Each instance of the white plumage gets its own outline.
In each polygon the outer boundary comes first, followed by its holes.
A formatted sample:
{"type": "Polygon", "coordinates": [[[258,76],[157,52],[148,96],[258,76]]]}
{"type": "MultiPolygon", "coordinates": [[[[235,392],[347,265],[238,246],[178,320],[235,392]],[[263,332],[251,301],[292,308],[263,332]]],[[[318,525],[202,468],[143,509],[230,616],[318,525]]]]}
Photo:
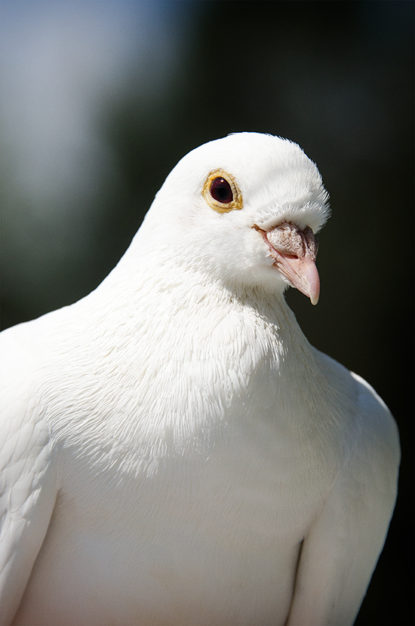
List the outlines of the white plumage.
{"type": "Polygon", "coordinates": [[[95,291],[77,303],[8,330],[0,335],[1,447],[0,625],[29,626],[243,626],[315,626],[352,624],[386,535],[395,499],[399,450],[397,431],[388,409],[366,382],[308,344],[282,294],[290,282],[317,302],[319,291],[314,236],[327,218],[326,195],[317,169],[296,144],[279,138],[255,133],[240,133],[203,145],[182,159],[166,180],[131,245],[115,269],[95,291]]]}

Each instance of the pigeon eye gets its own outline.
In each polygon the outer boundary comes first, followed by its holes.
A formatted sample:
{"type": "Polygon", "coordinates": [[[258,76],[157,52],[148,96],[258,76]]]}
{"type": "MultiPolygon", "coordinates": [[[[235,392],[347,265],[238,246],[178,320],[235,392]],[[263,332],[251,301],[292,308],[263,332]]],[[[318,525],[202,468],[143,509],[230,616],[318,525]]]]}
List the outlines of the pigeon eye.
{"type": "Polygon", "coordinates": [[[211,172],[205,182],[203,189],[203,195],[206,201],[211,208],[221,213],[230,211],[236,209],[241,209],[243,205],[241,193],[234,178],[223,170],[219,169],[211,172]]]}
{"type": "Polygon", "coordinates": [[[225,204],[229,204],[233,199],[233,194],[232,189],[230,185],[227,180],[222,177],[217,177],[210,183],[210,193],[213,199],[221,203],[225,204]]]}

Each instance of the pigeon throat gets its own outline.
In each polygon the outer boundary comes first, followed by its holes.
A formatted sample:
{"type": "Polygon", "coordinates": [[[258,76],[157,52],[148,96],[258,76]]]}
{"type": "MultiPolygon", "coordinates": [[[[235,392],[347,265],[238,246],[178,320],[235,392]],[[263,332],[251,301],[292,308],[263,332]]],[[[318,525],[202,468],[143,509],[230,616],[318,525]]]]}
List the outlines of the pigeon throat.
{"type": "Polygon", "coordinates": [[[308,226],[302,230],[296,224],[285,222],[266,231],[255,224],[252,227],[259,232],[268,248],[269,253],[273,260],[273,265],[291,285],[308,297],[313,305],[317,304],[320,291],[320,283],[318,271],[315,263],[317,252],[317,244],[312,229],[308,226]]]}

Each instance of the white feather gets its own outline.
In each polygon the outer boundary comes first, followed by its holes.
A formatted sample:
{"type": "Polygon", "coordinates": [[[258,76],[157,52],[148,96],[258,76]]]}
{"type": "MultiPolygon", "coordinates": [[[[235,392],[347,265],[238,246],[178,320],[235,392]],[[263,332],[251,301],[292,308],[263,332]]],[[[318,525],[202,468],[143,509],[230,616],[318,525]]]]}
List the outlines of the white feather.
{"type": "Polygon", "coordinates": [[[1,333],[1,499],[0,626],[41,626],[170,625],[347,625],[353,622],[384,540],[395,499],[399,448],[396,427],[386,407],[366,383],[309,345],[283,298],[285,286],[253,224],[266,228],[288,220],[317,231],[327,218],[326,194],[316,167],[294,143],[267,135],[241,133],[205,145],[188,154],[168,176],[136,237],[116,268],[92,294],[75,304],[1,333]],[[215,213],[201,196],[204,179],[215,168],[223,168],[236,178],[245,201],[242,211],[215,213]]]}

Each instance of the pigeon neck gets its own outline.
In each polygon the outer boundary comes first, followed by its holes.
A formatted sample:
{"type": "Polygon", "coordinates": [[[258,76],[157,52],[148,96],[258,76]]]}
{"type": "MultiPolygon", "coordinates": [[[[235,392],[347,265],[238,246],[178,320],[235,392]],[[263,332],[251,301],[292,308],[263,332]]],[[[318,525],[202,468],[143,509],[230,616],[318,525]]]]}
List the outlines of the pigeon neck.
{"type": "MultiPolygon", "coordinates": [[[[113,314],[116,316],[130,319],[132,324],[138,323],[142,317],[152,316],[154,320],[168,320],[169,327],[173,325],[175,319],[194,321],[199,326],[209,326],[211,320],[218,316],[219,321],[231,316],[235,321],[235,325],[243,330],[243,325],[258,324],[271,330],[274,337],[278,338],[278,345],[283,354],[301,346],[302,351],[311,349],[282,293],[278,291],[267,290],[261,287],[250,287],[226,282],[218,278],[212,279],[212,275],[199,269],[186,269],[179,265],[158,264],[149,254],[137,259],[134,255],[126,255],[97,291],[105,304],[106,316],[113,314]]],[[[95,310],[104,308],[95,305],[95,310]]],[[[212,321],[213,328],[216,322],[212,321]]]]}

